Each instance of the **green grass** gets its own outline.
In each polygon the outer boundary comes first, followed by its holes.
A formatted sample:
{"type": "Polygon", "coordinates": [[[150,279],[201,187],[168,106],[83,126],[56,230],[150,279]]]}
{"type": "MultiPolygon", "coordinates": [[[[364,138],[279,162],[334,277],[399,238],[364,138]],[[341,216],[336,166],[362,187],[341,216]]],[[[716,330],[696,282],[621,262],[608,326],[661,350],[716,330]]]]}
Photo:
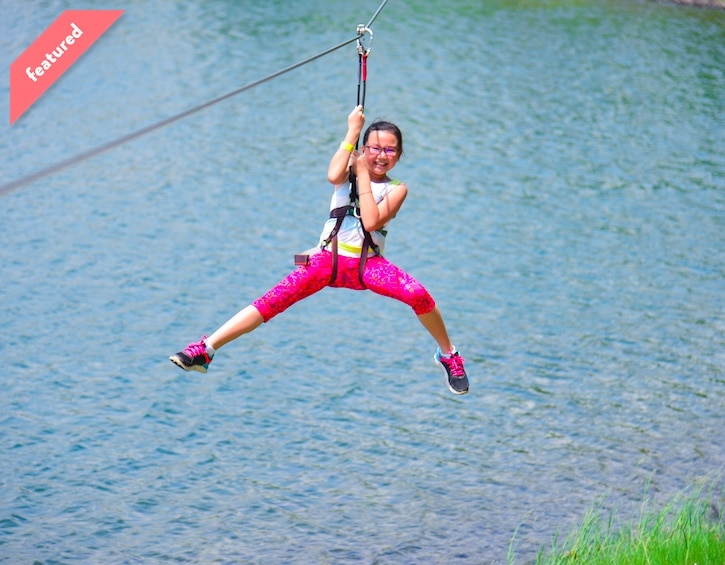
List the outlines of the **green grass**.
{"type": "MultiPolygon", "coordinates": [[[[607,518],[599,505],[588,512],[578,530],[572,534],[561,544],[555,541],[551,549],[542,549],[536,560],[536,565],[610,565],[614,564],[639,565],[725,565],[725,518],[723,514],[723,493],[716,497],[714,488],[706,496],[701,488],[692,493],[680,495],[658,512],[647,508],[647,502],[637,520],[619,528],[614,528],[611,513],[607,518]]],[[[511,554],[508,562],[513,563],[511,554]]]]}

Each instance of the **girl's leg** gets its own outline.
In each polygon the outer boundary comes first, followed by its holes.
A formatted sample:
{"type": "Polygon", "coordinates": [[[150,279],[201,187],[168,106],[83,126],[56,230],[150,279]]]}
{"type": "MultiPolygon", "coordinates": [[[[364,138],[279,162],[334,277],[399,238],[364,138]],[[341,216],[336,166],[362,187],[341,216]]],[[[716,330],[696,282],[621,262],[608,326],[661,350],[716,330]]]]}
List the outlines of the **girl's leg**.
{"type": "Polygon", "coordinates": [[[432,297],[421,283],[401,269],[382,257],[369,257],[363,279],[367,288],[375,293],[395,299],[411,306],[421,323],[437,343],[443,352],[447,353],[453,350],[453,346],[451,342],[442,316],[432,297]]]}
{"type": "Polygon", "coordinates": [[[438,344],[442,352],[447,353],[453,351],[454,347],[449,338],[446,327],[438,306],[436,305],[433,310],[425,314],[418,315],[418,318],[421,323],[428,331],[438,344]]]}
{"type": "Polygon", "coordinates": [[[329,284],[331,273],[331,260],[329,252],[321,252],[312,256],[310,264],[296,269],[260,298],[240,311],[204,340],[207,345],[216,350],[240,336],[250,332],[299,301],[317,292],[329,284]]]}
{"type": "Polygon", "coordinates": [[[430,295],[424,287],[411,276],[381,257],[375,257],[368,260],[363,280],[369,289],[379,294],[397,299],[411,306],[417,315],[420,322],[428,331],[438,344],[439,348],[435,353],[434,360],[442,367],[448,389],[455,394],[466,394],[469,389],[469,382],[464,366],[464,360],[455,349],[449,338],[441,313],[430,295]]]}
{"type": "Polygon", "coordinates": [[[265,321],[255,306],[249,305],[243,309],[225,323],[207,338],[205,340],[206,344],[216,350],[233,340],[244,334],[251,332],[265,321]]]}

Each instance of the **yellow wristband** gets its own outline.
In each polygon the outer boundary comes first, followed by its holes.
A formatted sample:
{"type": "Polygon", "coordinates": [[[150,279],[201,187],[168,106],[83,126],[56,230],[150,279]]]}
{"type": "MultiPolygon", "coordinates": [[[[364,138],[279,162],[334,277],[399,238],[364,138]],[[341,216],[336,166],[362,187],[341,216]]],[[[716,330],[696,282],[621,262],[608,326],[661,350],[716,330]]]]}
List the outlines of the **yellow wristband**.
{"type": "Polygon", "coordinates": [[[352,152],[354,148],[355,147],[351,144],[347,142],[343,141],[340,145],[340,148],[345,150],[348,152],[352,152]]]}

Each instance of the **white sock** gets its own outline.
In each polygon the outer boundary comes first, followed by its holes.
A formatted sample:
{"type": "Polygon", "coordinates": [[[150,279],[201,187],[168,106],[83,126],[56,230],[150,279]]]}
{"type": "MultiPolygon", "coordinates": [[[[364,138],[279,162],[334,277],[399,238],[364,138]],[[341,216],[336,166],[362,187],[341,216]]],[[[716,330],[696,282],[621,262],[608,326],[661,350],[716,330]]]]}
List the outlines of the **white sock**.
{"type": "Polygon", "coordinates": [[[452,346],[452,350],[447,353],[446,353],[441,350],[441,356],[446,358],[450,358],[453,354],[457,353],[457,350],[455,346],[452,346]]]}
{"type": "Polygon", "coordinates": [[[210,358],[214,356],[215,352],[215,349],[209,344],[207,340],[204,340],[205,348],[206,346],[206,351],[210,358]]]}

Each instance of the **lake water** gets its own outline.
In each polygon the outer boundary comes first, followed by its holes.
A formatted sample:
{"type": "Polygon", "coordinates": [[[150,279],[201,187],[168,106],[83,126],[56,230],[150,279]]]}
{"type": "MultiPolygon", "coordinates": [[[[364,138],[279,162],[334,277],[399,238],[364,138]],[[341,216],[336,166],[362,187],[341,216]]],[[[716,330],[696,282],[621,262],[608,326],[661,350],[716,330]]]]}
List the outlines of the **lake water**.
{"type": "MultiPolygon", "coordinates": [[[[645,499],[655,505],[723,471],[725,384],[725,12],[630,0],[478,1],[390,0],[375,22],[367,89],[367,116],[391,119],[404,129],[406,154],[395,171],[411,191],[388,236],[387,256],[422,281],[438,301],[471,377],[470,395],[451,396],[432,360],[435,345],[406,306],[366,293],[327,289],[219,352],[207,375],[184,373],[167,361],[168,355],[214,329],[292,269],[292,255],[315,244],[328,208],[327,161],[341,140],[358,89],[355,43],[187,118],[0,197],[0,356],[0,563],[505,563],[513,539],[516,563],[526,563],[568,531],[598,502],[622,520],[636,519],[645,499]]],[[[123,17],[14,126],[8,126],[8,72],[0,74],[0,184],[9,182],[243,86],[347,40],[378,9],[378,1],[85,2],[84,8],[125,9],[123,17]]],[[[5,69],[72,2],[0,2],[0,66],[5,69]]]]}

